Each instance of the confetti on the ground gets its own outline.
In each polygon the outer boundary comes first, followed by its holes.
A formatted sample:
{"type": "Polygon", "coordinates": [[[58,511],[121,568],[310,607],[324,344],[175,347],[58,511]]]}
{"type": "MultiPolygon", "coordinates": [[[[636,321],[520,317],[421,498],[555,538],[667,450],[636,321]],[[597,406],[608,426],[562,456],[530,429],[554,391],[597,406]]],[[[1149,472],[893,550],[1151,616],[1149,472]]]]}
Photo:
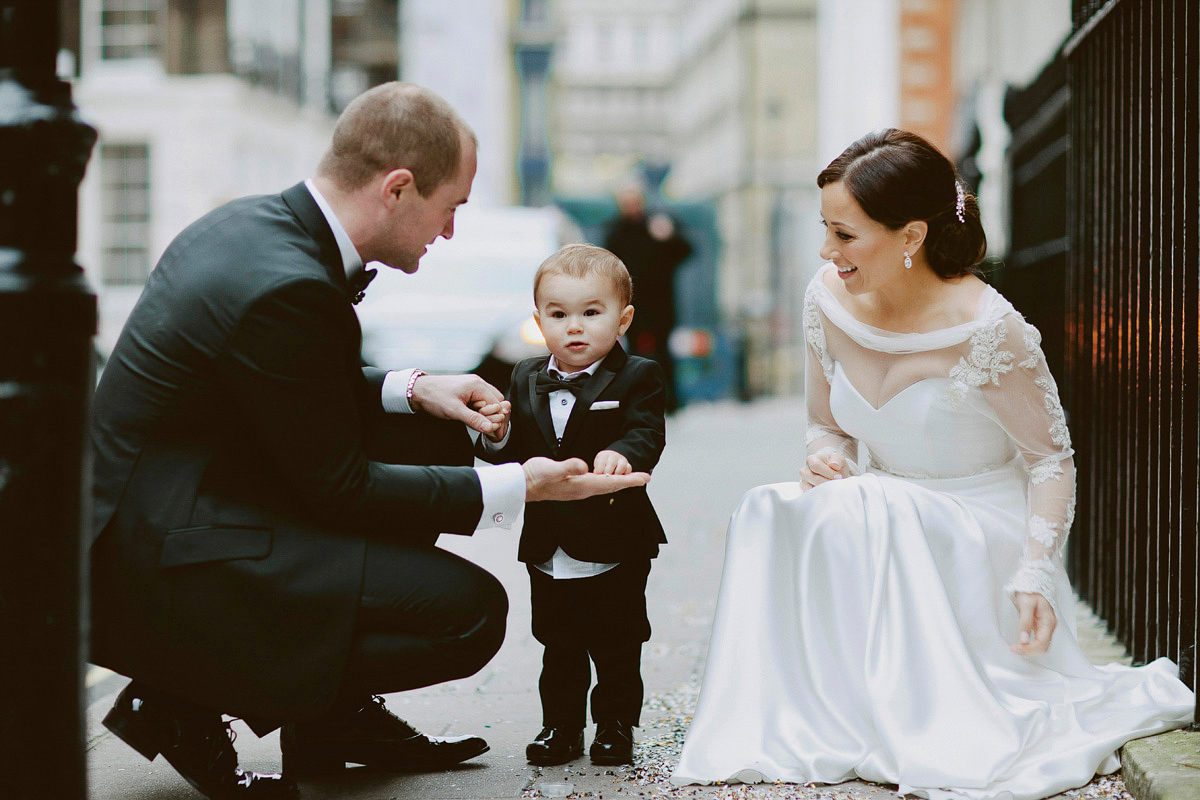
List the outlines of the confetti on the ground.
{"type": "MultiPolygon", "coordinates": [[[[651,696],[643,707],[644,718],[635,747],[635,766],[612,769],[586,768],[586,762],[577,762],[575,772],[588,780],[587,787],[582,786],[569,797],[593,800],[632,798],[642,800],[899,800],[895,787],[859,782],[833,785],[776,783],[699,786],[677,786],[670,783],[670,775],[677,763],[699,694],[699,683],[694,679],[672,691],[651,696]],[[604,779],[605,787],[599,791],[594,784],[595,779],[604,779]]],[[[1134,800],[1118,774],[1099,776],[1087,785],[1056,796],[1049,800],[1134,800]]],[[[536,779],[523,793],[523,798],[538,798],[539,794],[536,779]]]]}

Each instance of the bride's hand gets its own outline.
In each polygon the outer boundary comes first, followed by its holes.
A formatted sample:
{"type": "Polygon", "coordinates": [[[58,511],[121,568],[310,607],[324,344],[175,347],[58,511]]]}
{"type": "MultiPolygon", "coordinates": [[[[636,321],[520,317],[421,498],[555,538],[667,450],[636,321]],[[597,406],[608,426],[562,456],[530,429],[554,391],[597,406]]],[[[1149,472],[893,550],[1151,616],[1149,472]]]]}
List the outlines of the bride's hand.
{"type": "Polygon", "coordinates": [[[823,482],[843,478],[846,470],[845,458],[835,453],[816,453],[807,456],[805,464],[800,470],[802,491],[806,491],[823,482]]]}
{"type": "Polygon", "coordinates": [[[1024,655],[1043,653],[1048,650],[1057,622],[1055,613],[1051,605],[1040,593],[1016,592],[1013,600],[1019,615],[1019,642],[1010,649],[1019,654],[1024,655]]]}

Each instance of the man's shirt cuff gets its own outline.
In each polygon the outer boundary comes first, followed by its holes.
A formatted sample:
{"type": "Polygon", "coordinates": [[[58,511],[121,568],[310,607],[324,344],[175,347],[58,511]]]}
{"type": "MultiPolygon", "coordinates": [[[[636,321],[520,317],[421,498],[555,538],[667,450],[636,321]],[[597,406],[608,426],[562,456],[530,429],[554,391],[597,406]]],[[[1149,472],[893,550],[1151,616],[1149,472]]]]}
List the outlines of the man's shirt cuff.
{"type": "Polygon", "coordinates": [[[382,406],[387,413],[397,413],[410,414],[415,413],[407,400],[407,385],[414,369],[405,369],[396,371],[389,371],[385,376],[382,387],[382,406]]]}
{"type": "Polygon", "coordinates": [[[510,529],[525,504],[526,480],[522,465],[518,463],[511,463],[498,465],[478,466],[474,468],[479,476],[484,509],[476,529],[497,528],[510,529]]]}

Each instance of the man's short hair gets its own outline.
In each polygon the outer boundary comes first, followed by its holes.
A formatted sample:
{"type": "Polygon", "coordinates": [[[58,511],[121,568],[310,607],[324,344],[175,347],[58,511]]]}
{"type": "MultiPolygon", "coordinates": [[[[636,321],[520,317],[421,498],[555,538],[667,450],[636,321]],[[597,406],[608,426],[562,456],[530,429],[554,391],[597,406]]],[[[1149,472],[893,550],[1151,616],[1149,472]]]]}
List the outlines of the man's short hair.
{"type": "Polygon", "coordinates": [[[329,147],[318,166],[318,174],[329,178],[342,189],[349,191],[361,188],[377,176],[402,167],[411,171],[419,194],[426,197],[457,174],[460,164],[464,140],[476,144],[475,134],[448,102],[430,90],[414,84],[393,81],[377,86],[354,98],[338,118],[329,147]]]}
{"type": "Polygon", "coordinates": [[[534,278],[534,297],[536,305],[540,283],[545,276],[552,274],[560,274],[575,278],[583,278],[595,273],[610,280],[622,307],[632,304],[633,296],[632,280],[626,266],[615,254],[604,248],[588,244],[569,244],[561,248],[545,260],[539,267],[534,278]]]}

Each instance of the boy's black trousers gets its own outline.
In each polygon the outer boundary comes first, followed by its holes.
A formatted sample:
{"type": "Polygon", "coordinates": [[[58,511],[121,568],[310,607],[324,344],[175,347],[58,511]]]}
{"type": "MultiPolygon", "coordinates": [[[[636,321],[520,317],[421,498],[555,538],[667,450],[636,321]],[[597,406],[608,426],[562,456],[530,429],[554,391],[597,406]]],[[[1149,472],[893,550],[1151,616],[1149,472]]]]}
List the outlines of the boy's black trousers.
{"type": "Polygon", "coordinates": [[[545,646],[539,689],[542,705],[544,727],[579,729],[586,727],[586,706],[591,677],[590,662],[596,665],[596,684],[591,693],[592,720],[600,725],[618,722],[633,726],[639,725],[644,688],[640,672],[641,645],[651,637],[645,595],[650,559],[622,563],[607,572],[586,578],[556,579],[527,564],[531,583],[532,629],[535,638],[545,646]]]}

